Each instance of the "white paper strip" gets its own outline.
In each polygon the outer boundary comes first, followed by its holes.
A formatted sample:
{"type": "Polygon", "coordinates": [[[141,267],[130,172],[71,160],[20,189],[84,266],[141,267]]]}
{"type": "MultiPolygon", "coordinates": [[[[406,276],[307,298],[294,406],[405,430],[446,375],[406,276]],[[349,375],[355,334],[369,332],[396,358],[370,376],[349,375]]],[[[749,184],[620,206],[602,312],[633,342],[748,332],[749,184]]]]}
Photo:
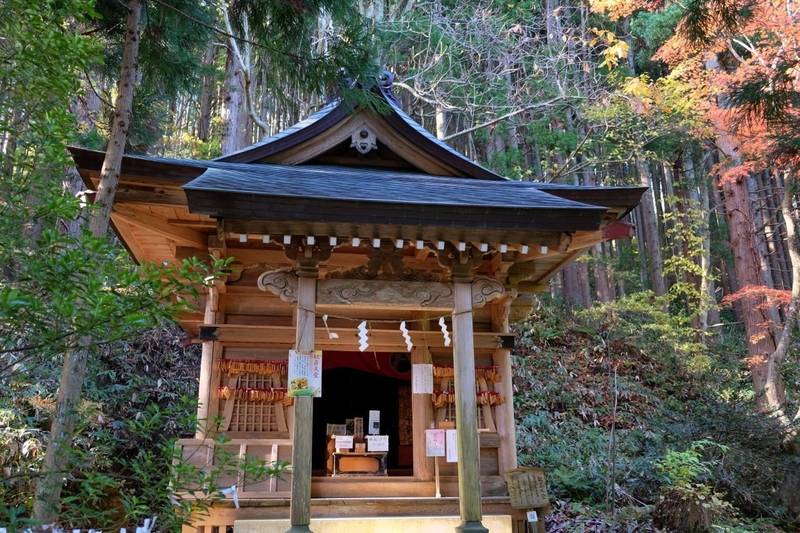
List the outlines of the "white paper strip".
{"type": "Polygon", "coordinates": [[[411,352],[413,347],[413,343],[406,325],[406,321],[402,321],[399,328],[404,339],[407,347],[407,351],[411,352]]]}
{"type": "Polygon", "coordinates": [[[447,328],[446,322],[444,317],[440,317],[438,323],[441,329],[444,339],[444,346],[449,347],[451,343],[451,338],[447,328]]]}
{"type": "Polygon", "coordinates": [[[233,500],[235,508],[239,510],[239,503],[237,485],[232,485],[231,487],[221,490],[222,494],[227,497],[230,496],[233,500]]]}
{"type": "Polygon", "coordinates": [[[339,337],[338,333],[330,331],[328,324],[328,315],[324,314],[322,317],[323,322],[329,339],[338,339],[339,337]]]}
{"type": "Polygon", "coordinates": [[[366,321],[362,321],[357,327],[359,340],[359,351],[363,352],[366,351],[369,345],[368,342],[368,327],[366,321]]]}

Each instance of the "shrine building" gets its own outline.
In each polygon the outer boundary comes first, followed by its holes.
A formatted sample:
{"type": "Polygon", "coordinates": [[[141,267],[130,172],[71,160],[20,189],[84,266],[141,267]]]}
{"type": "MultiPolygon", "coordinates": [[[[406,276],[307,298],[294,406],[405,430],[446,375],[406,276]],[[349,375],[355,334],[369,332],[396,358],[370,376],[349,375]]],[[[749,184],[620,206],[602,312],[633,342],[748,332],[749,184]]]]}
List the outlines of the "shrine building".
{"type": "MultiPolygon", "coordinates": [[[[230,494],[184,530],[211,533],[262,531],[327,531],[344,520],[348,531],[525,531],[525,512],[511,507],[505,473],[517,467],[512,378],[514,338],[509,325],[527,316],[535,292],[548,290],[548,280],[579,255],[603,241],[629,236],[631,227],[621,220],[639,203],[643,187],[590,187],[509,180],[473,162],[428,132],[400,108],[387,75],[373,89],[386,106],[380,112],[335,100],[290,128],[238,152],[210,161],[125,156],[112,214],[113,228],[136,262],[175,262],[187,258],[233,258],[225,277],[206,290],[195,312],[179,317],[180,325],[201,348],[197,434],[180,442],[182,458],[204,468],[213,462],[220,447],[243,458],[291,463],[282,477],[256,480],[235,473],[219,483],[235,487],[238,509],[230,494]],[[220,445],[215,439],[223,432],[228,439],[220,445]]],[[[97,188],[104,153],[73,147],[72,155],[88,188],[97,188]]]]}

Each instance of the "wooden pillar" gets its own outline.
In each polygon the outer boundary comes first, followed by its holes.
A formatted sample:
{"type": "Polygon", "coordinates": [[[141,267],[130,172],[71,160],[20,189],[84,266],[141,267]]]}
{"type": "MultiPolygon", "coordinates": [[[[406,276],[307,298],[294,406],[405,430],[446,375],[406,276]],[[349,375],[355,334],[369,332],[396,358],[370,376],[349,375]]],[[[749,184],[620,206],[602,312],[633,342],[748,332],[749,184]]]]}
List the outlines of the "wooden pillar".
{"type": "MultiPolygon", "coordinates": [[[[427,481],[432,480],[434,476],[433,465],[433,459],[427,456],[425,442],[425,430],[430,428],[433,417],[433,407],[430,394],[412,394],[412,434],[413,456],[413,474],[415,479],[427,481]]],[[[415,345],[412,350],[411,355],[412,364],[432,364],[432,359],[428,346],[419,346],[415,345]]],[[[425,320],[421,329],[428,330],[429,323],[425,320]]]]}
{"type": "MultiPolygon", "coordinates": [[[[292,470],[290,512],[291,526],[288,532],[309,532],[312,462],[313,404],[313,397],[295,397],[293,406],[292,451],[292,470]]],[[[317,274],[307,269],[302,269],[298,281],[297,307],[296,314],[296,349],[303,354],[313,352],[315,345],[315,317],[317,274]]]]}
{"type": "MultiPolygon", "coordinates": [[[[514,414],[513,409],[513,376],[511,350],[502,348],[494,351],[493,356],[493,363],[497,366],[501,381],[495,385],[495,390],[501,394],[505,401],[495,409],[495,420],[499,437],[498,460],[499,473],[502,477],[506,471],[516,468],[517,464],[514,414]]],[[[510,333],[509,312],[514,296],[510,295],[491,305],[492,330],[499,333],[510,333]]]]}
{"type": "MultiPolygon", "coordinates": [[[[209,429],[210,406],[213,394],[212,387],[212,378],[215,352],[217,343],[213,341],[205,341],[202,346],[199,382],[196,437],[200,439],[205,438],[209,429]]],[[[215,324],[219,301],[219,289],[217,285],[210,287],[206,296],[204,315],[204,325],[215,324]]]]}
{"type": "Polygon", "coordinates": [[[473,339],[472,292],[471,282],[454,277],[453,352],[458,452],[458,479],[460,515],[463,523],[455,529],[459,531],[489,532],[481,523],[480,465],[480,449],[477,420],[477,409],[475,380],[475,359],[473,339]]]}

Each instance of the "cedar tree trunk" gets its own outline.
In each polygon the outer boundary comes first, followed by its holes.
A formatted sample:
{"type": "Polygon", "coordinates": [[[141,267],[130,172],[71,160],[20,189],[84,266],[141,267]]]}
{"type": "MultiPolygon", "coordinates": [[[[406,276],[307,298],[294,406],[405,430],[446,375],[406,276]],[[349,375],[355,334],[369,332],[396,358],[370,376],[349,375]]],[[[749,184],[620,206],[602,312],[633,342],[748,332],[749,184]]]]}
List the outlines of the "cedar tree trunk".
{"type": "MultiPolygon", "coordinates": [[[[34,506],[34,517],[40,524],[50,524],[57,520],[60,510],[61,493],[64,481],[67,476],[79,401],[85,377],[91,339],[84,336],[77,340],[77,346],[65,354],[55,412],[52,422],[47,448],[42,467],[41,476],[37,484],[34,506]]],[[[95,203],[97,208],[92,212],[89,222],[89,229],[95,237],[104,237],[108,230],[111,210],[118,184],[123,154],[131,118],[133,96],[138,68],[139,30],[142,8],[142,0],[128,0],[127,29],[116,101],[111,136],[102,167],[100,180],[95,203]]]]}

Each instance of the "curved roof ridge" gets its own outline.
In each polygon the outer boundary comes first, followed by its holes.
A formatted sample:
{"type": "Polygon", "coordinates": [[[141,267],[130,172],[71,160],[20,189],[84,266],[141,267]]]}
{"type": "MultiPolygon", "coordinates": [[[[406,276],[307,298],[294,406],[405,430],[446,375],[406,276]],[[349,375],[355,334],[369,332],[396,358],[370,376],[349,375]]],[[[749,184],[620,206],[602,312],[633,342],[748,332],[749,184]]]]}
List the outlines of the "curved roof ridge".
{"type": "MultiPolygon", "coordinates": [[[[435,136],[404,111],[392,91],[392,76],[387,74],[386,78],[375,84],[372,90],[386,102],[389,108],[388,114],[382,116],[397,133],[410,141],[415,146],[441,160],[447,166],[454,169],[454,175],[462,175],[469,178],[495,180],[507,179],[479,164],[435,136]]],[[[286,129],[230,154],[215,159],[214,161],[246,163],[254,163],[279,153],[317,136],[358,110],[358,106],[350,105],[337,98],[328,102],[318,111],[286,129]]]]}
{"type": "Polygon", "coordinates": [[[504,180],[508,179],[490,170],[471,159],[433,134],[416,121],[402,109],[390,86],[387,87],[379,86],[380,92],[393,111],[418,133],[431,142],[464,161],[468,165],[473,167],[482,174],[491,175],[489,179],[504,180]]]}

